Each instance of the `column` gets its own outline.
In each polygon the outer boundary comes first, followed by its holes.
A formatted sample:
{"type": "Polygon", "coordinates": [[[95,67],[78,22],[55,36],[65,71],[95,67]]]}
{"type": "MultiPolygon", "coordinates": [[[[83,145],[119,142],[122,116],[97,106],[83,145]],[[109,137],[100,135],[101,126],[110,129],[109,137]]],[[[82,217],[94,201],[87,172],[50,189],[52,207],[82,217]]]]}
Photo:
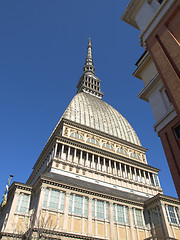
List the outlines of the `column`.
{"type": "Polygon", "coordinates": [[[76,158],[77,150],[75,147],[74,151],[74,155],[73,162],[77,163],[76,162],[76,158]]]}
{"type": "Polygon", "coordinates": [[[92,154],[92,163],[91,168],[95,169],[93,168],[95,168],[94,158],[94,154],[92,154]]]}
{"type": "Polygon", "coordinates": [[[134,225],[132,213],[132,209],[133,211],[132,207],[129,207],[129,222],[130,226],[131,238],[133,240],[135,240],[135,236],[134,225]]]}
{"type": "Polygon", "coordinates": [[[57,154],[57,150],[58,144],[57,142],[55,146],[54,156],[56,159],[57,154]]]}
{"type": "Polygon", "coordinates": [[[136,168],[134,168],[135,177],[135,181],[137,181],[137,175],[136,168]]]}
{"type": "Polygon", "coordinates": [[[129,166],[130,176],[131,181],[132,179],[132,171],[131,166],[129,166]]]}
{"type": "MultiPolygon", "coordinates": [[[[82,222],[82,234],[85,234],[84,229],[84,227],[85,223],[84,225],[85,221],[84,214],[85,210],[84,212],[85,202],[85,196],[83,196],[82,210],[82,216],[84,217],[81,218],[82,222]]],[[[86,234],[87,234],[87,233],[86,232],[86,234]]]]}
{"type": "Polygon", "coordinates": [[[116,162],[115,160],[114,163],[115,175],[117,175],[117,171],[116,162]]]}
{"type": "Polygon", "coordinates": [[[121,163],[119,163],[120,171],[120,175],[122,178],[122,167],[121,163]]]}
{"type": "Polygon", "coordinates": [[[139,170],[140,182],[142,182],[142,178],[141,171],[139,168],[139,170]]]}
{"type": "Polygon", "coordinates": [[[107,171],[111,174],[112,169],[111,168],[111,160],[109,158],[109,171],[107,171]]]}
{"type": "Polygon", "coordinates": [[[7,217],[7,221],[6,225],[4,221],[3,231],[11,231],[12,225],[12,220],[14,215],[14,211],[15,212],[18,201],[19,195],[20,193],[16,190],[13,198],[11,210],[9,213],[9,216],[7,217]]]}
{"type": "Polygon", "coordinates": [[[63,218],[62,229],[67,231],[68,229],[68,217],[69,203],[69,198],[70,192],[66,192],[65,197],[64,212],[63,218]]]}
{"type": "Polygon", "coordinates": [[[145,184],[147,183],[146,176],[146,174],[144,170],[143,172],[144,176],[144,180],[145,184]]]}
{"type": "Polygon", "coordinates": [[[95,199],[95,236],[97,236],[97,199],[95,199]]]}
{"type": "Polygon", "coordinates": [[[114,240],[114,226],[113,211],[113,202],[110,202],[109,212],[110,220],[110,239],[113,240],[114,240]]]}
{"type": "Polygon", "coordinates": [[[38,227],[40,223],[39,216],[41,216],[41,213],[44,201],[45,194],[45,190],[47,190],[43,187],[41,187],[40,190],[39,199],[36,201],[38,201],[36,214],[35,219],[35,226],[36,226],[38,227]]]}
{"type": "Polygon", "coordinates": [[[69,162],[70,158],[69,160],[70,154],[70,152],[71,148],[72,147],[68,146],[68,154],[67,159],[69,162]]]}
{"type": "Polygon", "coordinates": [[[129,239],[128,232],[127,224],[126,215],[125,207],[124,205],[123,210],[125,222],[126,223],[125,226],[126,235],[126,239],[129,239]]]}
{"type": "Polygon", "coordinates": [[[92,234],[92,196],[89,197],[88,206],[88,227],[87,225],[88,236],[91,236],[92,234]]]}
{"type": "MultiPolygon", "coordinates": [[[[157,207],[159,206],[155,207],[158,215],[158,219],[160,226],[161,224],[161,217],[159,211],[159,207],[157,207]]],[[[163,228],[163,226],[161,226],[161,230],[162,236],[164,235],[163,228]]]]}
{"type": "Polygon", "coordinates": [[[81,149],[80,154],[80,160],[79,164],[82,165],[82,161],[83,151],[81,149]]]}
{"type": "Polygon", "coordinates": [[[148,173],[149,185],[153,185],[151,183],[151,179],[149,171],[148,173]]]}
{"type": "Polygon", "coordinates": [[[99,170],[101,170],[100,163],[100,156],[98,156],[98,163],[97,170],[101,171],[99,170]]]}
{"type": "Polygon", "coordinates": [[[155,178],[153,173],[152,176],[153,180],[153,184],[156,188],[156,183],[155,178]]]}
{"type": "Polygon", "coordinates": [[[73,194],[72,199],[72,212],[71,225],[71,231],[73,231],[74,223],[74,210],[75,198],[75,194],[73,194]]]}
{"type": "Polygon", "coordinates": [[[85,166],[88,166],[88,151],[86,154],[86,159],[85,166]]]}
{"type": "MultiPolygon", "coordinates": [[[[165,236],[168,237],[174,237],[170,235],[172,234],[171,233],[169,223],[167,217],[165,208],[165,204],[161,202],[160,206],[159,204],[160,210],[160,211],[162,219],[163,227],[165,231],[165,236]]],[[[169,214],[169,213],[167,210],[168,214],[169,214]]]]}
{"type": "Polygon", "coordinates": [[[161,187],[158,175],[157,173],[157,178],[159,185],[159,187],[161,187]]]}
{"type": "Polygon", "coordinates": [[[127,168],[126,164],[124,164],[125,174],[125,178],[127,178],[127,168]]]}
{"type": "Polygon", "coordinates": [[[64,144],[62,144],[61,155],[60,159],[61,158],[62,159],[63,158],[64,150],[64,144]]]}
{"type": "Polygon", "coordinates": [[[106,161],[104,157],[103,160],[103,165],[102,169],[105,173],[106,169],[106,161]]]}

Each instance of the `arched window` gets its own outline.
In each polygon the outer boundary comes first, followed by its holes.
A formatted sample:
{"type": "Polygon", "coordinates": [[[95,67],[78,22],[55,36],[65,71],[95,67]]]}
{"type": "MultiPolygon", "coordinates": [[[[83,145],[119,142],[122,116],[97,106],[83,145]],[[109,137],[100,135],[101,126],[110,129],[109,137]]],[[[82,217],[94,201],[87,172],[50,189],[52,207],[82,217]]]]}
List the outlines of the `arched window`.
{"type": "Polygon", "coordinates": [[[87,141],[87,142],[92,144],[99,145],[98,141],[96,139],[92,138],[88,138],[87,141]]]}
{"type": "Polygon", "coordinates": [[[139,160],[140,160],[140,156],[136,153],[132,152],[131,155],[131,157],[135,158],[139,160]]]}
{"type": "Polygon", "coordinates": [[[117,148],[117,153],[122,153],[120,154],[128,155],[126,151],[122,148],[117,148]]]}
{"type": "Polygon", "coordinates": [[[107,149],[114,150],[111,144],[107,143],[103,143],[102,147],[106,148],[107,149]]]}
{"type": "Polygon", "coordinates": [[[81,136],[79,133],[75,132],[73,132],[70,136],[77,139],[82,140],[83,140],[82,134],[81,136]]]}

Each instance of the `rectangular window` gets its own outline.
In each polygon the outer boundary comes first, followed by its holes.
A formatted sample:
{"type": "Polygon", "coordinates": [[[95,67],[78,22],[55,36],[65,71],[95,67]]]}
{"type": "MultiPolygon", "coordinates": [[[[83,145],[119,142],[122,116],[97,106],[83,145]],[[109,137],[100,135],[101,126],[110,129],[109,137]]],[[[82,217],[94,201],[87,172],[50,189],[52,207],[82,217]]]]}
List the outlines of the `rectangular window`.
{"type": "Polygon", "coordinates": [[[159,187],[159,185],[158,176],[155,174],[153,174],[155,185],[155,186],[159,187]]]}
{"type": "Polygon", "coordinates": [[[64,192],[61,192],[61,196],[60,209],[62,212],[64,210],[64,206],[65,194],[64,192]]]}
{"type": "Polygon", "coordinates": [[[63,192],[61,192],[57,190],[52,190],[54,189],[47,188],[45,194],[43,205],[43,207],[59,211],[57,210],[63,211],[64,207],[64,203],[65,193],[63,192]]]}
{"type": "Polygon", "coordinates": [[[101,219],[105,220],[103,219],[109,220],[109,203],[107,202],[95,199],[93,199],[92,202],[92,217],[94,218],[101,219]]]}
{"type": "Polygon", "coordinates": [[[93,198],[92,203],[92,216],[94,219],[95,215],[95,200],[93,198]]]}
{"type": "Polygon", "coordinates": [[[16,208],[16,212],[18,212],[22,214],[24,214],[28,212],[29,206],[29,201],[30,195],[24,193],[20,193],[19,196],[16,208]]]}
{"type": "Polygon", "coordinates": [[[114,221],[116,221],[121,224],[129,224],[128,208],[128,207],[122,205],[114,204],[113,205],[113,211],[114,217],[114,221]]]}
{"type": "Polygon", "coordinates": [[[74,195],[70,194],[69,199],[69,213],[72,213],[72,204],[73,196],[74,195]]]}
{"type": "Polygon", "coordinates": [[[104,202],[102,201],[97,200],[97,218],[102,219],[104,219],[104,202]]]}
{"type": "Polygon", "coordinates": [[[129,220],[128,207],[124,207],[125,211],[125,223],[128,224],[129,224],[129,220]]]}
{"type": "Polygon", "coordinates": [[[46,188],[45,196],[43,206],[46,207],[47,207],[48,198],[49,190],[50,189],[46,188]]]}
{"type": "Polygon", "coordinates": [[[81,196],[73,194],[70,194],[69,201],[69,213],[72,214],[80,216],[86,216],[87,218],[88,212],[88,198],[86,197],[81,196]]]}
{"type": "Polygon", "coordinates": [[[155,208],[151,210],[152,221],[155,227],[159,225],[161,223],[159,221],[158,210],[159,209],[155,208]]]}
{"type": "Polygon", "coordinates": [[[82,207],[83,197],[81,196],[75,195],[74,211],[74,214],[78,215],[82,215],[82,207]]]}
{"type": "Polygon", "coordinates": [[[51,190],[50,198],[49,203],[49,208],[52,209],[57,210],[58,209],[58,205],[60,194],[60,192],[55,190],[51,190]]]}
{"type": "Polygon", "coordinates": [[[124,207],[120,205],[117,205],[117,221],[120,223],[124,223],[125,222],[124,219],[124,207]]]}
{"type": "Polygon", "coordinates": [[[84,216],[87,217],[88,213],[88,199],[89,198],[85,197],[84,202],[84,216]]]}
{"type": "Polygon", "coordinates": [[[115,222],[116,220],[116,208],[114,203],[113,205],[113,216],[115,222]]]}
{"type": "Polygon", "coordinates": [[[143,221],[142,214],[142,210],[136,209],[135,208],[135,213],[136,217],[135,215],[136,219],[136,225],[140,227],[143,227],[143,221]]]}
{"type": "Polygon", "coordinates": [[[178,213],[176,209],[175,208],[175,207],[168,205],[166,205],[166,211],[167,217],[169,222],[176,224],[180,223],[179,222],[179,215],[176,213],[178,213]]]}
{"type": "Polygon", "coordinates": [[[180,140],[180,125],[178,126],[174,129],[175,135],[178,141],[179,138],[180,140]]]}
{"type": "Polygon", "coordinates": [[[106,220],[109,220],[109,203],[106,203],[106,220]]]}

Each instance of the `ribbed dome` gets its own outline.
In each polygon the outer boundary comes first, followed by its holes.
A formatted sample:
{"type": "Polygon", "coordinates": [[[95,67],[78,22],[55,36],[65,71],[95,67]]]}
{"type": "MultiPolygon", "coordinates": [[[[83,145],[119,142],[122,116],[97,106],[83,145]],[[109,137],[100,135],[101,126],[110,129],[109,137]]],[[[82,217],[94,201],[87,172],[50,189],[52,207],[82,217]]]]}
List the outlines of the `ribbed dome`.
{"type": "Polygon", "coordinates": [[[102,100],[96,97],[91,95],[88,93],[81,92],[76,94],[67,108],[65,112],[62,117],[69,120],[73,121],[100,131],[119,138],[134,144],[141,146],[141,144],[137,135],[131,126],[125,118],[116,110],[111,106],[102,100]]]}

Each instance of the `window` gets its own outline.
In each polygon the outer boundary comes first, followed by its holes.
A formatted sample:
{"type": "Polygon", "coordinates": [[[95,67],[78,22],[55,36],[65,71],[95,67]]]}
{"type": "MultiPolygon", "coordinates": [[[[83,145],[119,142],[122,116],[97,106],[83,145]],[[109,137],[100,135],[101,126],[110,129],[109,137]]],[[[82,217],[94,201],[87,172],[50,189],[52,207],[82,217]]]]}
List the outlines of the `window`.
{"type": "Polygon", "coordinates": [[[82,208],[83,202],[83,198],[84,197],[75,195],[74,206],[74,214],[77,215],[82,215],[82,208]]]}
{"type": "Polygon", "coordinates": [[[133,217],[134,225],[139,227],[143,227],[144,226],[143,221],[143,214],[142,210],[139,209],[135,209],[134,207],[133,212],[133,217]]]}
{"type": "Polygon", "coordinates": [[[154,182],[155,186],[160,187],[158,177],[156,174],[153,174],[154,182]]]}
{"type": "Polygon", "coordinates": [[[97,200],[97,218],[102,219],[104,219],[104,202],[102,201],[97,200]]]}
{"type": "Polygon", "coordinates": [[[180,125],[174,129],[175,135],[177,139],[180,139],[180,125]]]}
{"type": "Polygon", "coordinates": [[[178,208],[170,205],[166,205],[166,212],[168,220],[170,223],[179,224],[180,224],[180,220],[178,208]]]}
{"type": "Polygon", "coordinates": [[[88,208],[88,199],[89,198],[78,195],[74,194],[70,194],[69,199],[69,213],[72,214],[80,216],[86,216],[87,218],[88,210],[87,212],[88,208]]]}
{"type": "Polygon", "coordinates": [[[74,132],[69,136],[80,140],[84,140],[83,139],[82,135],[78,134],[80,133],[74,132]]]}
{"type": "Polygon", "coordinates": [[[58,210],[63,211],[64,209],[64,203],[65,193],[63,192],[57,191],[59,190],[55,190],[48,188],[47,187],[45,194],[44,200],[43,207],[58,211],[58,210]]]}
{"type": "Polygon", "coordinates": [[[140,158],[138,154],[137,153],[133,153],[132,151],[131,156],[132,157],[140,160],[140,158]]]}
{"type": "Polygon", "coordinates": [[[23,214],[28,213],[29,207],[29,205],[30,195],[24,193],[20,193],[19,196],[16,208],[16,212],[21,213],[19,214],[23,214]]]}
{"type": "Polygon", "coordinates": [[[102,147],[112,150],[114,150],[112,146],[113,145],[111,145],[108,143],[103,143],[102,147]]]}
{"type": "Polygon", "coordinates": [[[87,142],[92,144],[99,145],[98,141],[96,139],[92,138],[88,138],[87,141],[87,142]]]}
{"type": "Polygon", "coordinates": [[[115,221],[121,224],[128,224],[129,222],[128,211],[128,207],[121,205],[117,204],[113,204],[113,208],[114,220],[115,221]]]}
{"type": "Polygon", "coordinates": [[[158,207],[157,207],[153,209],[151,209],[151,213],[152,223],[153,223],[155,227],[159,225],[160,223],[161,225],[161,216],[160,211],[158,207]]]}
{"type": "Polygon", "coordinates": [[[107,203],[107,202],[95,199],[93,199],[92,202],[92,217],[95,218],[105,220],[103,219],[109,220],[109,203],[107,203]]]}
{"type": "Polygon", "coordinates": [[[128,155],[126,151],[122,148],[117,148],[117,152],[123,154],[128,155]]]}

